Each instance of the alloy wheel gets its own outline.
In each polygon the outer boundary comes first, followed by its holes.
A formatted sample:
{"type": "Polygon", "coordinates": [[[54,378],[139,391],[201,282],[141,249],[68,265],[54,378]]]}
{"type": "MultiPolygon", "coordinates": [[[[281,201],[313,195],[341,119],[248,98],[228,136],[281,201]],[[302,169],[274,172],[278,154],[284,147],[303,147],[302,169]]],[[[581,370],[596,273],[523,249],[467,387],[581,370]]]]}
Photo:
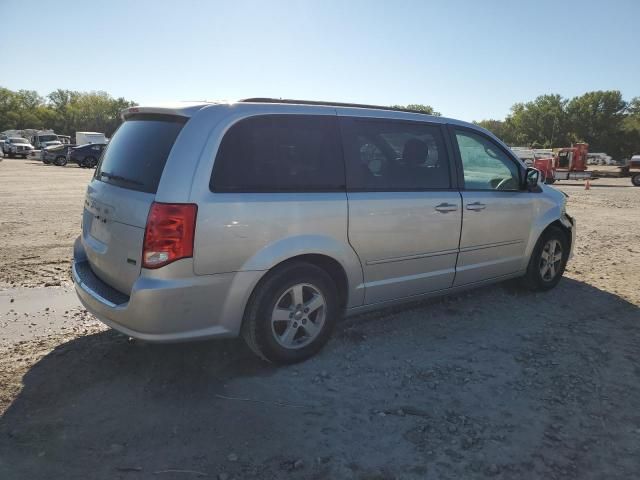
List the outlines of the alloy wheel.
{"type": "Polygon", "coordinates": [[[555,239],[550,239],[544,246],[541,255],[539,268],[542,279],[547,282],[552,281],[560,270],[563,255],[561,242],[555,239]]]}
{"type": "Polygon", "coordinates": [[[309,283],[295,285],[286,290],[279,298],[274,307],[271,318],[271,330],[278,344],[287,349],[297,349],[309,345],[321,332],[325,322],[326,312],[326,301],[319,289],[309,283]]]}

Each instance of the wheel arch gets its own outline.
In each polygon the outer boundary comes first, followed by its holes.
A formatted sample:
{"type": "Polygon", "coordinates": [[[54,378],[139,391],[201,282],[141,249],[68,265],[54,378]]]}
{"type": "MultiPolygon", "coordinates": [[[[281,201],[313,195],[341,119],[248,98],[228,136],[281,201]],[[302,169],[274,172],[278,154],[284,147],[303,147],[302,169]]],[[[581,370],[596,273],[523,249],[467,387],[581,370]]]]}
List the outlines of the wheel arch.
{"type": "Polygon", "coordinates": [[[346,307],[360,306],[364,300],[363,276],[362,267],[356,254],[347,241],[324,235],[296,235],[280,239],[264,247],[244,262],[239,271],[262,271],[264,276],[288,262],[305,261],[322,268],[338,282],[344,282],[345,297],[344,302],[346,307]]]}
{"type": "Polygon", "coordinates": [[[573,230],[575,227],[563,211],[559,207],[555,207],[547,212],[534,226],[531,233],[524,258],[523,259],[523,271],[527,266],[530,258],[539,239],[550,227],[555,226],[562,230],[566,236],[570,251],[573,251],[573,230]]]}
{"type": "Polygon", "coordinates": [[[341,309],[345,309],[349,301],[349,279],[346,271],[342,264],[334,258],[325,254],[310,253],[292,256],[276,264],[264,273],[255,285],[248,297],[245,307],[245,311],[251,300],[260,287],[273,275],[278,271],[295,263],[305,263],[316,266],[326,272],[336,284],[341,309]]]}
{"type": "Polygon", "coordinates": [[[240,325],[238,330],[241,331],[246,320],[248,311],[256,294],[264,283],[273,275],[282,269],[296,263],[305,263],[316,266],[326,272],[336,284],[341,312],[349,306],[349,296],[350,292],[349,285],[349,277],[343,265],[336,259],[326,254],[310,253],[306,253],[293,256],[281,261],[265,272],[255,283],[247,295],[241,312],[242,314],[240,325]]]}

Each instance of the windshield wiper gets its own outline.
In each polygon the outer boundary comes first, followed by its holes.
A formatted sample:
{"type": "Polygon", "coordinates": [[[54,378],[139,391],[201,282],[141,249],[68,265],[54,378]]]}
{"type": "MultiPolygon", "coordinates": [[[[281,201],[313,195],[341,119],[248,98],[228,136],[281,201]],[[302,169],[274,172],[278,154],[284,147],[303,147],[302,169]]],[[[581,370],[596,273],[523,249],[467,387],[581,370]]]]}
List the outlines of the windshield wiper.
{"type": "Polygon", "coordinates": [[[144,185],[142,182],[124,177],[119,175],[112,174],[112,173],[100,171],[100,177],[104,176],[112,180],[114,180],[141,186],[144,185]]]}

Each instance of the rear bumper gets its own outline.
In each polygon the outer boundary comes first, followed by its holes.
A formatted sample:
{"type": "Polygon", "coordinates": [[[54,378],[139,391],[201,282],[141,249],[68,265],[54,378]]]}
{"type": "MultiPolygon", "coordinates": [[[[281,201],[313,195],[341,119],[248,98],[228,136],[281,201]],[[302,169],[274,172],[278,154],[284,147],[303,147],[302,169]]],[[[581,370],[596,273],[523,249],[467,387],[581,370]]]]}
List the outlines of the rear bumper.
{"type": "Polygon", "coordinates": [[[149,276],[142,275],[134,284],[129,297],[109,286],[94,274],[86,258],[82,244],[79,238],[74,247],[73,278],[77,294],[82,304],[102,322],[128,336],[150,342],[176,342],[221,337],[233,337],[239,334],[245,306],[248,296],[260,277],[261,272],[243,272],[197,276],[192,273],[191,259],[185,259],[158,270],[148,272],[149,276]]]}

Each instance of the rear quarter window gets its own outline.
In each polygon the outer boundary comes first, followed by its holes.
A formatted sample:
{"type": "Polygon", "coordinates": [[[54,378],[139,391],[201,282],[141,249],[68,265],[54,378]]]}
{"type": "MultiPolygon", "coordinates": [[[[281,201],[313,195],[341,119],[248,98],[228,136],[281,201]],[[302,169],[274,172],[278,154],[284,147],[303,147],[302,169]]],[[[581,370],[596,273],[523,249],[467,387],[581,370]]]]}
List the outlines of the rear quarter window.
{"type": "Polygon", "coordinates": [[[345,176],[336,118],[332,116],[312,115],[262,115],[241,120],[230,128],[222,140],[215,161],[209,188],[215,192],[310,192],[345,191],[345,176]]]}
{"type": "Polygon", "coordinates": [[[150,193],[156,193],[170,151],[173,146],[178,135],[186,122],[188,118],[166,115],[146,115],[142,114],[128,118],[116,131],[103,154],[96,172],[95,179],[124,188],[150,193]]]}

